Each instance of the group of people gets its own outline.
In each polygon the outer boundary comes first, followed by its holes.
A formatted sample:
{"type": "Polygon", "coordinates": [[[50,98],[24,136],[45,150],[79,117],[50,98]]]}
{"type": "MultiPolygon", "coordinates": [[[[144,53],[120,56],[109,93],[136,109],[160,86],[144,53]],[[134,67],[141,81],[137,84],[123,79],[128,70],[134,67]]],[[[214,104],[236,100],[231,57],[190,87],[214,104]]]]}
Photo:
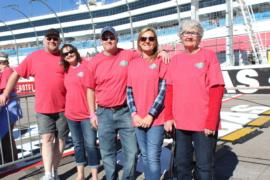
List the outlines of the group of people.
{"type": "Polygon", "coordinates": [[[98,179],[98,169],[101,158],[105,170],[106,180],[118,180],[117,163],[117,140],[120,139],[123,155],[123,172],[122,179],[135,179],[136,162],[139,148],[142,158],[145,180],[159,180],[161,175],[161,155],[164,131],[171,132],[175,129],[176,137],[175,168],[175,175],[177,179],[192,179],[192,171],[193,151],[195,150],[196,163],[195,168],[195,175],[196,179],[209,180],[213,179],[214,161],[215,148],[220,119],[219,115],[224,88],[224,84],[218,60],[214,53],[199,46],[204,30],[198,21],[189,20],[182,23],[179,35],[185,50],[169,59],[168,53],[159,49],[156,31],[149,27],[143,28],[139,33],[137,41],[137,50],[125,50],[117,47],[118,41],[118,35],[113,27],[104,27],[99,37],[104,50],[89,60],[81,57],[76,47],[70,44],[65,44],[59,50],[60,40],[59,32],[53,28],[48,30],[43,41],[44,49],[32,53],[18,66],[10,76],[5,88],[0,96],[0,105],[4,107],[19,78],[31,76],[35,77],[36,97],[36,108],[39,132],[42,139],[42,155],[45,173],[42,179],[59,179],[57,169],[64,147],[66,138],[70,129],[74,146],[77,171],[77,180],[84,179],[84,165],[90,166],[93,179],[98,179]],[[99,142],[97,146],[97,133],[99,142]]]}

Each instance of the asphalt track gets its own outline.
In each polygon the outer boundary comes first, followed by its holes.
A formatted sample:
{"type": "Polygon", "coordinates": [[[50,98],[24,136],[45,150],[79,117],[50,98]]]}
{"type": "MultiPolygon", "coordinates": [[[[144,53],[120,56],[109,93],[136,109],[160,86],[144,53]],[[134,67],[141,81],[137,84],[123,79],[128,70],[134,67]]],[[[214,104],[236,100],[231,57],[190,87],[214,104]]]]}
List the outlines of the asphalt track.
{"type": "MultiPolygon", "coordinates": [[[[216,153],[215,174],[217,180],[270,180],[270,147],[269,143],[270,135],[270,129],[269,127],[270,115],[264,113],[270,110],[270,94],[245,94],[243,95],[226,95],[223,100],[221,116],[222,120],[222,127],[219,133],[219,138],[221,139],[216,153]],[[269,119],[269,120],[260,126],[252,127],[255,131],[244,136],[237,135],[236,134],[234,142],[222,141],[223,137],[225,137],[249,126],[248,123],[263,116],[269,119]]],[[[43,170],[42,163],[37,160],[36,163],[24,168],[17,172],[12,173],[1,178],[6,180],[25,179],[38,179],[42,176],[43,170]]],[[[59,170],[60,179],[66,179],[73,180],[76,176],[76,171],[73,154],[72,150],[66,152],[65,156],[62,161],[59,170]]],[[[167,170],[170,154],[170,150],[164,147],[162,157],[162,174],[166,168],[167,170]]],[[[143,179],[141,164],[139,160],[136,175],[138,180],[143,179]]],[[[121,151],[119,151],[119,156],[118,160],[119,166],[119,173],[121,176],[122,170],[122,165],[121,151]]],[[[100,179],[104,178],[104,170],[102,165],[99,169],[99,177],[100,179]]],[[[91,179],[89,173],[90,171],[87,167],[85,173],[87,179],[91,179]]],[[[167,179],[165,174],[161,179],[167,179]]],[[[14,169],[16,167],[8,167],[14,169]]]]}

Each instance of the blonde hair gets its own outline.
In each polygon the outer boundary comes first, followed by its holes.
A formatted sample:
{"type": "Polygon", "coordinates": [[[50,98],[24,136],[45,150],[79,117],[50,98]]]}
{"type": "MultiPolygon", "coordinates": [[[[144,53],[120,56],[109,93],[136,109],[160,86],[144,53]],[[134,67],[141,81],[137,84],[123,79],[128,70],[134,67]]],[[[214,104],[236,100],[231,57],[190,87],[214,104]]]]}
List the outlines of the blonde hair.
{"type": "Polygon", "coordinates": [[[137,47],[140,52],[142,52],[142,50],[139,44],[141,38],[144,33],[149,31],[153,33],[155,38],[155,48],[154,46],[152,57],[154,57],[155,58],[158,54],[158,45],[157,34],[155,29],[151,27],[146,27],[142,29],[141,29],[138,36],[137,41],[137,47]]]}

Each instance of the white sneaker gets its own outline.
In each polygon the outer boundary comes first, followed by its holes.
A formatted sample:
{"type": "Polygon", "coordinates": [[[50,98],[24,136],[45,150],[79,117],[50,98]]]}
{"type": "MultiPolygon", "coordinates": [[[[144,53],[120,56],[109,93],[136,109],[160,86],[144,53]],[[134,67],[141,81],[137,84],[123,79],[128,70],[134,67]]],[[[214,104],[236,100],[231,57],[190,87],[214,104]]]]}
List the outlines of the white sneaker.
{"type": "Polygon", "coordinates": [[[41,177],[40,180],[54,180],[52,176],[50,175],[45,175],[41,177]]]}
{"type": "Polygon", "coordinates": [[[53,180],[60,180],[60,179],[58,175],[54,175],[56,176],[53,176],[53,180]]]}
{"type": "Polygon", "coordinates": [[[58,177],[58,172],[57,171],[53,171],[52,176],[53,180],[60,180],[59,175],[58,177]]]}

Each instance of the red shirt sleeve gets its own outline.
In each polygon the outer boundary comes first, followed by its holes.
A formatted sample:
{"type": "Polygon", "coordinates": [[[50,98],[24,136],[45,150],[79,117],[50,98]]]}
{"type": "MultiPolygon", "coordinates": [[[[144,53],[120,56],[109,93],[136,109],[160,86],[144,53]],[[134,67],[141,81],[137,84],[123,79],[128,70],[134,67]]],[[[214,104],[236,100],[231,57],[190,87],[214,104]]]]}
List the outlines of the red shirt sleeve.
{"type": "Polygon", "coordinates": [[[208,116],[206,121],[205,128],[211,130],[217,130],[220,120],[220,112],[222,103],[222,99],[224,92],[224,86],[214,86],[209,89],[209,101],[208,116]]]}
{"type": "Polygon", "coordinates": [[[0,90],[4,90],[6,86],[8,80],[13,71],[11,68],[8,67],[6,68],[5,69],[2,73],[1,77],[0,90]]]}
{"type": "Polygon", "coordinates": [[[164,111],[165,121],[172,120],[173,118],[172,108],[172,104],[173,90],[172,85],[167,85],[166,89],[165,102],[165,107],[164,111]]]}

